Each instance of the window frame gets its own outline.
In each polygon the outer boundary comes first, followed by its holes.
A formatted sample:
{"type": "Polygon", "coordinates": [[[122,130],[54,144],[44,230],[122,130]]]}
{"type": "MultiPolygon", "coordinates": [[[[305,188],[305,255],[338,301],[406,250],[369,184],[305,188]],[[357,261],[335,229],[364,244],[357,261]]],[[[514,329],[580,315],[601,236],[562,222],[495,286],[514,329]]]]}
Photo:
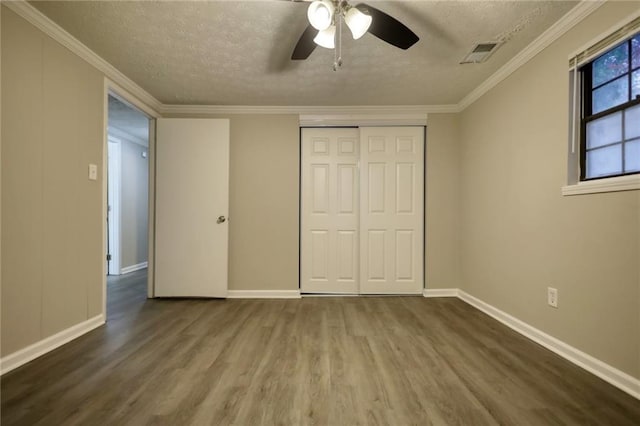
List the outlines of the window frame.
{"type": "Polygon", "coordinates": [[[633,72],[640,72],[640,63],[634,68],[632,52],[633,52],[632,43],[633,39],[640,36],[640,32],[628,36],[625,40],[609,47],[599,55],[580,67],[579,71],[581,79],[580,98],[580,127],[579,136],[580,140],[579,161],[579,182],[585,182],[640,174],[640,171],[624,172],[625,164],[625,146],[627,142],[640,140],[638,137],[627,140],[624,134],[625,128],[624,111],[640,104],[640,93],[633,99],[633,72]],[[587,123],[615,114],[622,111],[622,137],[620,141],[590,149],[587,148],[587,123]],[[587,152],[594,150],[617,145],[621,146],[622,173],[591,177],[586,177],[587,165],[587,152]],[[623,45],[627,46],[628,67],[625,72],[608,80],[601,82],[596,86],[592,85],[594,62],[623,45]],[[592,113],[593,105],[593,92],[604,86],[622,78],[627,78],[628,100],[623,103],[594,114],[592,113]]]}

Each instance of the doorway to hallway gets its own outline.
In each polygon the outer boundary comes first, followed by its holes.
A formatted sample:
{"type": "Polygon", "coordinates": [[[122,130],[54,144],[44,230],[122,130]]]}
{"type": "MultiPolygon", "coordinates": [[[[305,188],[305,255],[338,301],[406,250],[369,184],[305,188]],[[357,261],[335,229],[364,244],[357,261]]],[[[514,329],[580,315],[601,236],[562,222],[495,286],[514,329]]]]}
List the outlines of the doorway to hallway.
{"type": "MultiPolygon", "coordinates": [[[[110,307],[114,306],[111,299],[113,282],[118,282],[118,288],[130,282],[139,283],[140,276],[147,277],[148,257],[149,167],[149,117],[111,92],[108,96],[107,127],[107,250],[107,317],[111,315],[110,307]]],[[[118,291],[118,302],[123,294],[129,294],[125,291],[118,291]]],[[[142,293],[146,298],[146,289],[142,293]]]]}

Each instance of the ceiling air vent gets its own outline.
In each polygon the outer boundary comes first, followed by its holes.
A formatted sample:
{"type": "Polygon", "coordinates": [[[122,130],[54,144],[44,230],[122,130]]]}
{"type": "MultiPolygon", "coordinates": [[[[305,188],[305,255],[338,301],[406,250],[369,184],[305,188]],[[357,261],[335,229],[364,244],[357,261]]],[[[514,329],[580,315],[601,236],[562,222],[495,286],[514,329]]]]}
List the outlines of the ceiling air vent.
{"type": "Polygon", "coordinates": [[[481,63],[486,61],[497,49],[501,43],[499,42],[486,42],[482,43],[476,44],[460,63],[460,64],[475,63],[481,63]]]}

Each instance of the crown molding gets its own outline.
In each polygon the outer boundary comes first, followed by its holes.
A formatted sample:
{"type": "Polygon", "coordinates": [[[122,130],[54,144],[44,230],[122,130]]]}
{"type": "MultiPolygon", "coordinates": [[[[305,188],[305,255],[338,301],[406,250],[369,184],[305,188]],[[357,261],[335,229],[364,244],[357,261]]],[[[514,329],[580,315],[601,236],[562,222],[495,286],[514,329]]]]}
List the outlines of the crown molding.
{"type": "Polygon", "coordinates": [[[596,10],[603,5],[606,1],[602,0],[593,1],[589,0],[583,0],[573,8],[532,42],[523,50],[517,55],[509,61],[475,89],[463,98],[457,105],[459,111],[463,111],[474,102],[529,61],[539,53],[596,10]]]}
{"type": "Polygon", "coordinates": [[[164,114],[206,114],[212,115],[221,114],[283,114],[306,115],[342,115],[366,115],[370,114],[381,115],[385,114],[394,115],[409,115],[435,113],[452,113],[459,112],[458,105],[398,105],[376,106],[250,106],[228,105],[163,105],[160,112],[164,114]]]}
{"type": "Polygon", "coordinates": [[[6,6],[33,25],[96,68],[113,81],[146,104],[153,110],[158,111],[162,110],[162,103],[89,48],[74,37],[25,0],[14,0],[12,1],[3,1],[2,5],[6,6]]]}

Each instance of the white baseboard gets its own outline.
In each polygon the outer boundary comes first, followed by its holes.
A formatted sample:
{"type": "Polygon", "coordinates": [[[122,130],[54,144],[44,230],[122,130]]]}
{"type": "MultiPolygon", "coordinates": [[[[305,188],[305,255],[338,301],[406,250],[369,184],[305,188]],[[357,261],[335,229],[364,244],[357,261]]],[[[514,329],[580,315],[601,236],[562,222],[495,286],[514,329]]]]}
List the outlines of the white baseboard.
{"type": "Polygon", "coordinates": [[[148,267],[148,262],[146,261],[141,263],[129,266],[123,268],[122,267],[120,272],[121,274],[125,274],[143,269],[148,267]]]}
{"type": "Polygon", "coordinates": [[[315,297],[319,298],[326,297],[358,297],[362,296],[360,294],[348,293],[302,293],[301,296],[303,298],[315,297]]]}
{"type": "Polygon", "coordinates": [[[19,367],[51,351],[76,338],[81,336],[105,323],[104,317],[102,314],[68,328],[54,335],[48,337],[27,347],[6,356],[0,359],[0,376],[19,367]]]}
{"type": "Polygon", "coordinates": [[[299,290],[229,290],[226,298],[251,299],[301,299],[301,294],[299,290]]]}
{"type": "Polygon", "coordinates": [[[458,288],[444,288],[442,289],[423,289],[423,296],[427,298],[446,297],[458,297],[458,288]]]}
{"type": "Polygon", "coordinates": [[[517,332],[561,356],[571,362],[636,398],[640,400],[640,380],[601,361],[522,321],[498,309],[463,291],[458,289],[458,297],[462,300],[504,324],[517,332]]]}

